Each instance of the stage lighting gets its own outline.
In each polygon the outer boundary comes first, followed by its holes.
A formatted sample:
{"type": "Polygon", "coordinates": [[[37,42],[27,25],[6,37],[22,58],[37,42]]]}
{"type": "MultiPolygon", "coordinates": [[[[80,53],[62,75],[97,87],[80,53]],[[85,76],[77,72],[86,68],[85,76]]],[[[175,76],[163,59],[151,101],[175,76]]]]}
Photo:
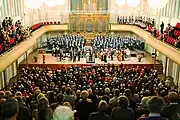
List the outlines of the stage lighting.
{"type": "Polygon", "coordinates": [[[140,0],[127,0],[127,2],[128,6],[132,7],[136,7],[140,4],[140,0]]]}
{"type": "Polygon", "coordinates": [[[24,0],[25,5],[27,8],[36,9],[40,8],[44,1],[45,0],[24,0]]]}
{"type": "Polygon", "coordinates": [[[117,4],[120,6],[125,5],[126,1],[127,0],[116,0],[117,4]]]}
{"type": "Polygon", "coordinates": [[[151,9],[159,9],[164,8],[167,4],[169,0],[148,0],[148,4],[151,9]]]}

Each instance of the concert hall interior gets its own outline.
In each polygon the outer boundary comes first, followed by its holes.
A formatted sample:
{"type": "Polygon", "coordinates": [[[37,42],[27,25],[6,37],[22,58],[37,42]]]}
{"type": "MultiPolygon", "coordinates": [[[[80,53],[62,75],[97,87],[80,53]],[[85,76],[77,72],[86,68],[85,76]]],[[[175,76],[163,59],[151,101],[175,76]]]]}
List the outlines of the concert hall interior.
{"type": "Polygon", "coordinates": [[[100,120],[180,120],[180,19],[180,0],[0,0],[0,84],[0,120],[100,120]]]}

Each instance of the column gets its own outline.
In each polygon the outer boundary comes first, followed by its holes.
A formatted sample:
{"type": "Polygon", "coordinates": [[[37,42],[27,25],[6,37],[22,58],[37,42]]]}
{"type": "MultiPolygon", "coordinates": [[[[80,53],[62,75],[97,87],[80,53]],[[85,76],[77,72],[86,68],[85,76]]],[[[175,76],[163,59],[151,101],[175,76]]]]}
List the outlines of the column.
{"type": "Polygon", "coordinates": [[[19,78],[19,74],[17,73],[19,73],[18,69],[19,67],[18,60],[18,58],[15,62],[17,75],[17,78],[19,78]]]}
{"type": "Polygon", "coordinates": [[[172,70],[173,66],[173,61],[170,59],[168,59],[168,66],[167,64],[168,68],[168,72],[167,76],[172,76],[172,74],[173,68],[172,70]]]}
{"type": "Polygon", "coordinates": [[[12,65],[12,76],[14,77],[15,76],[14,67],[14,62],[10,65],[12,65]]]}
{"type": "Polygon", "coordinates": [[[160,27],[160,21],[161,13],[161,9],[157,9],[157,11],[156,21],[155,25],[156,23],[156,28],[159,29],[160,27]]]}
{"type": "Polygon", "coordinates": [[[25,55],[26,63],[27,68],[28,66],[28,56],[26,51],[25,55]]]}
{"type": "Polygon", "coordinates": [[[156,68],[156,60],[157,54],[157,50],[155,48],[155,52],[154,65],[154,71],[156,68]]]}
{"type": "Polygon", "coordinates": [[[170,7],[169,10],[168,23],[171,23],[171,20],[173,16],[173,0],[169,0],[170,7]]]}
{"type": "Polygon", "coordinates": [[[165,55],[165,65],[164,69],[165,69],[164,73],[165,75],[165,79],[163,80],[166,80],[167,72],[167,65],[168,59],[165,55]]]}
{"type": "Polygon", "coordinates": [[[3,75],[4,79],[3,77],[4,81],[4,85],[3,88],[4,86],[6,91],[7,86],[6,79],[7,77],[6,70],[3,71],[3,75]]]}
{"type": "Polygon", "coordinates": [[[177,83],[176,84],[178,88],[179,86],[179,82],[180,78],[179,80],[180,70],[180,65],[177,65],[176,77],[177,83]]]}

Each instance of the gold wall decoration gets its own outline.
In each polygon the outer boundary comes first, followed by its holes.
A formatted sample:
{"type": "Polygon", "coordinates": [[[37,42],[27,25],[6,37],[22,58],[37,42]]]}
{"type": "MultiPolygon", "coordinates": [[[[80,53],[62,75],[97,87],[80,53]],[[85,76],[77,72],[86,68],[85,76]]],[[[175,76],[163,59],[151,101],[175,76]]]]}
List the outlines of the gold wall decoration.
{"type": "Polygon", "coordinates": [[[93,34],[101,32],[108,32],[109,30],[109,16],[108,12],[107,14],[102,14],[98,13],[96,14],[88,13],[86,14],[70,14],[69,16],[70,20],[69,27],[71,32],[82,32],[87,34],[88,32],[88,36],[90,34],[93,34]]]}

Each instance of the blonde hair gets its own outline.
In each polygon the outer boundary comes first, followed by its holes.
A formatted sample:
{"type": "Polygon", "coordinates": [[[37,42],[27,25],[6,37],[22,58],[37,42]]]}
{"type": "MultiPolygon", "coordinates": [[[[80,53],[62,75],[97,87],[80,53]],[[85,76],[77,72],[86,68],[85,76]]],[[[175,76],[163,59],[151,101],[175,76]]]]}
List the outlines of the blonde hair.
{"type": "Polygon", "coordinates": [[[74,114],[72,110],[72,109],[67,106],[58,106],[55,110],[53,116],[53,120],[73,120],[74,114]]]}

